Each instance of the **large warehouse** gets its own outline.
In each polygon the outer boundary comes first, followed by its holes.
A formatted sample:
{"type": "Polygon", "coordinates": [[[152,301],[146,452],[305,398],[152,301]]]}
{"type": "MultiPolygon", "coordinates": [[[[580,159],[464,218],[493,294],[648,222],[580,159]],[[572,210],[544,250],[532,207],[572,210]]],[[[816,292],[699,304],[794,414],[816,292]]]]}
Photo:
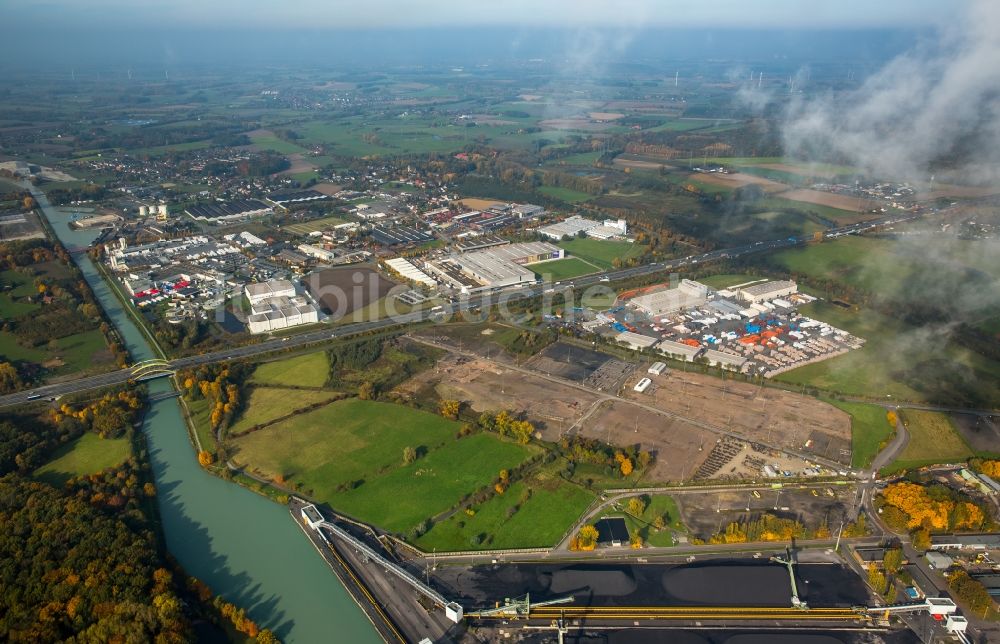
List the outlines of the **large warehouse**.
{"type": "Polygon", "coordinates": [[[217,223],[222,223],[269,214],[273,212],[271,207],[259,200],[249,199],[189,206],[184,212],[196,220],[217,223]]]}
{"type": "Polygon", "coordinates": [[[695,281],[684,279],[677,288],[668,289],[633,298],[629,303],[647,315],[654,317],[665,315],[687,308],[701,305],[707,301],[708,293],[708,287],[695,281]]]}
{"type": "Polygon", "coordinates": [[[564,250],[546,242],[529,242],[499,246],[487,249],[450,256],[446,259],[426,263],[425,268],[452,286],[466,293],[495,288],[501,288],[536,281],[536,275],[524,265],[563,258],[564,250]]]}
{"type": "Polygon", "coordinates": [[[246,296],[251,306],[253,306],[266,299],[277,297],[293,297],[297,294],[294,285],[289,280],[270,280],[270,281],[258,283],[249,283],[244,287],[246,296]]]}
{"type": "Polygon", "coordinates": [[[738,290],[738,295],[744,302],[752,304],[771,300],[793,294],[797,292],[797,285],[794,281],[784,280],[780,280],[761,283],[745,287],[738,290]]]}

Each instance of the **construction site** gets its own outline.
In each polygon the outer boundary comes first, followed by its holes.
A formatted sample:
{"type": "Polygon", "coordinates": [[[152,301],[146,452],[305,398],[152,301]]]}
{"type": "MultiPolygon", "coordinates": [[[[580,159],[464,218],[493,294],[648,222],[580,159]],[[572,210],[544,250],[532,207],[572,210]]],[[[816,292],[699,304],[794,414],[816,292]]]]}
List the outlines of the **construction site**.
{"type": "Polygon", "coordinates": [[[837,474],[851,462],[851,423],[849,415],[827,403],[799,394],[677,369],[663,369],[659,375],[647,373],[649,364],[624,361],[599,351],[561,342],[553,343],[531,358],[514,357],[484,343],[464,350],[448,335],[423,336],[422,340],[449,351],[434,367],[399,387],[409,395],[430,386],[440,398],[459,400],[478,412],[504,409],[522,414],[536,426],[538,439],[553,442],[567,435],[580,435],[614,445],[637,445],[657,457],[647,480],[663,483],[696,479],[737,479],[799,477],[837,474]],[[633,386],[644,377],[652,382],[639,394],[633,386]]]}

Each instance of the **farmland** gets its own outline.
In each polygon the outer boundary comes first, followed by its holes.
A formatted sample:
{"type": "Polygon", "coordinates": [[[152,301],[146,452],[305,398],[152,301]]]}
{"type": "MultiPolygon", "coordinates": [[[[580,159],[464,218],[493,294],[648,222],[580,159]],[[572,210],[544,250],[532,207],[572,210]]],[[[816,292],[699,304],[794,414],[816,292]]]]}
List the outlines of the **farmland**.
{"type": "Polygon", "coordinates": [[[241,416],[229,429],[230,433],[237,434],[257,425],[267,424],[279,418],[286,416],[299,409],[328,400],[332,400],[336,395],[330,392],[296,389],[261,387],[252,387],[246,405],[246,410],[241,416]]]}

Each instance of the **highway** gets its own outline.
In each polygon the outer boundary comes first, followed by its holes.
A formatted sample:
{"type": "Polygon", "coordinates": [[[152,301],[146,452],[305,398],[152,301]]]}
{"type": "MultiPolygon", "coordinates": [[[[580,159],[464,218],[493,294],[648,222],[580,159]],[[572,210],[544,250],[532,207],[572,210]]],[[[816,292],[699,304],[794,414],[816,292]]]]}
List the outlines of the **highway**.
{"type": "MultiPolygon", "coordinates": [[[[402,315],[309,331],[304,333],[172,360],[169,365],[175,370],[232,360],[249,358],[282,349],[292,349],[376,330],[409,325],[436,319],[444,319],[457,312],[484,310],[494,305],[498,298],[507,298],[511,301],[537,296],[554,295],[579,288],[672,271],[705,263],[790,247],[812,241],[811,235],[761,242],[713,251],[681,258],[585,276],[553,284],[543,283],[517,289],[459,298],[435,310],[423,310],[402,315]]],[[[45,400],[63,395],[123,384],[132,378],[131,368],[83,377],[0,396],[0,407],[6,407],[40,399],[45,400]]],[[[878,227],[914,220],[919,215],[894,215],[882,219],[858,223],[826,231],[825,236],[829,238],[862,233],[878,227]]]]}

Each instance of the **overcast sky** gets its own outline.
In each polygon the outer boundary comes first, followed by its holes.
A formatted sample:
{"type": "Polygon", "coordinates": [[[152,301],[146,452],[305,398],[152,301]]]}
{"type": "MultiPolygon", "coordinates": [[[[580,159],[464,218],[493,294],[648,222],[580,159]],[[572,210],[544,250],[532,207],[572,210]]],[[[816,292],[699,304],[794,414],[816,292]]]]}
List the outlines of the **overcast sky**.
{"type": "Polygon", "coordinates": [[[23,27],[124,27],[141,29],[156,28],[341,28],[491,26],[573,27],[578,26],[664,27],[827,28],[920,27],[937,25],[955,13],[967,0],[0,0],[0,20],[23,27]]]}

